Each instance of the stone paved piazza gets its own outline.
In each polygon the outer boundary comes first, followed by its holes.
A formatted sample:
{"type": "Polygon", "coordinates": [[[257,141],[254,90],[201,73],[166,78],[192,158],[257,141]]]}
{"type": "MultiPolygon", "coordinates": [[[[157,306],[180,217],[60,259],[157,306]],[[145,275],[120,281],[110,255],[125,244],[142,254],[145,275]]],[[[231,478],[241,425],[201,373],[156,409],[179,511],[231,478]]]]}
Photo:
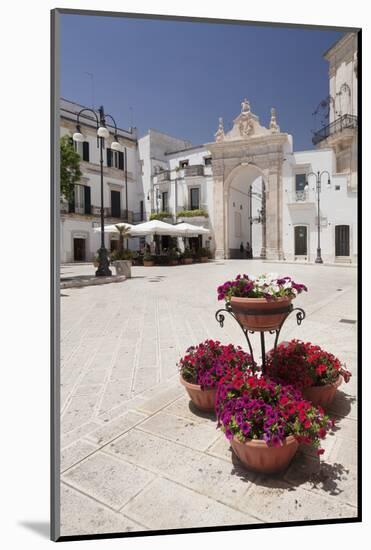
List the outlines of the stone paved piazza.
{"type": "MultiPolygon", "coordinates": [[[[134,266],[132,279],[120,283],[61,290],[61,535],[68,535],[147,530],[353,517],[357,515],[356,472],[357,373],[356,324],[340,322],[341,319],[356,320],[356,270],[351,267],[270,264],[257,260],[224,260],[205,264],[147,268],[134,266]],[[267,477],[247,472],[232,455],[228,442],[218,429],[212,416],[196,412],[190,405],[184,389],[179,383],[176,363],[188,346],[210,338],[247,347],[242,332],[232,319],[227,318],[223,329],[215,322],[214,313],[221,306],[216,297],[216,286],[239,273],[271,272],[292,275],[294,279],[307,285],[309,291],[295,299],[295,305],[305,308],[306,318],[299,328],[293,315],[285,324],[280,340],[296,337],[321,345],[344,361],[353,374],[350,382],[340,387],[331,412],[338,420],[336,430],[323,442],[326,451],[320,460],[309,451],[299,452],[285,474],[267,477]]],[[[62,276],[93,273],[93,266],[62,266],[62,276]]]]}

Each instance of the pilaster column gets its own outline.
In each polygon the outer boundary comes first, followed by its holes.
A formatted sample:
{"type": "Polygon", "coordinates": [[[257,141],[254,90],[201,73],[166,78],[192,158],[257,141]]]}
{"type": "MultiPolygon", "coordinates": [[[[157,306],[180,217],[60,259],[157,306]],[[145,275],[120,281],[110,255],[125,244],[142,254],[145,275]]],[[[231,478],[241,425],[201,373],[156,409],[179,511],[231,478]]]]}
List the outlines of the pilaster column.
{"type": "Polygon", "coordinates": [[[215,259],[225,259],[225,223],[224,216],[225,212],[224,205],[223,177],[214,177],[214,190],[213,194],[214,200],[214,225],[215,251],[215,259]]]}
{"type": "Polygon", "coordinates": [[[266,234],[266,185],[264,180],[263,178],[262,185],[262,207],[261,211],[262,215],[262,244],[261,248],[260,257],[262,259],[266,259],[266,241],[267,243],[266,234]]]}
{"type": "Polygon", "coordinates": [[[282,241],[282,184],[281,173],[279,169],[275,169],[269,173],[266,189],[266,259],[279,260],[283,260],[282,241]]]}

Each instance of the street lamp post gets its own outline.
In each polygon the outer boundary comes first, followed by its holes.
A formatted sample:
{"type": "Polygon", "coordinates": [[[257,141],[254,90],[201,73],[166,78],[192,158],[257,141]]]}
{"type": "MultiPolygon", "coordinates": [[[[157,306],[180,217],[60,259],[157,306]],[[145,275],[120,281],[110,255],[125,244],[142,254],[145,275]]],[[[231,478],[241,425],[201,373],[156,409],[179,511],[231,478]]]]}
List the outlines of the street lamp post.
{"type": "Polygon", "coordinates": [[[317,207],[317,255],[314,263],[322,264],[323,262],[321,255],[320,236],[320,232],[321,228],[320,223],[320,203],[321,185],[321,181],[323,174],[327,174],[328,180],[328,186],[331,184],[329,172],[326,170],[314,172],[310,172],[307,174],[306,189],[307,190],[309,186],[308,181],[309,176],[314,175],[316,178],[317,207]]]}
{"type": "Polygon", "coordinates": [[[100,153],[100,180],[101,202],[100,211],[101,233],[101,245],[98,251],[98,268],[96,272],[96,276],[111,276],[112,272],[109,268],[109,263],[107,249],[105,248],[104,227],[104,187],[103,164],[103,150],[105,147],[105,139],[109,138],[110,134],[106,126],[106,119],[110,118],[114,124],[115,130],[114,140],[111,145],[111,149],[115,151],[120,151],[120,145],[118,141],[116,122],[112,116],[104,113],[103,105],[98,109],[99,117],[94,109],[82,108],[77,114],[77,118],[76,131],[73,135],[73,140],[77,142],[84,142],[84,136],[81,131],[80,122],[80,117],[83,112],[90,112],[94,117],[97,129],[97,147],[99,147],[100,153]]]}

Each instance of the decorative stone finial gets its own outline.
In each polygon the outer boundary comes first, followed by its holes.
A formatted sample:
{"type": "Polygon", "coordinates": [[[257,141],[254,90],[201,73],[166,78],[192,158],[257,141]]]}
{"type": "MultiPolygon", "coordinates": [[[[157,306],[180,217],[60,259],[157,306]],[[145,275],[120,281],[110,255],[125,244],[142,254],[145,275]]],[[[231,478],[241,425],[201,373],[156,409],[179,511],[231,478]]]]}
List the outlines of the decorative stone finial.
{"type": "Polygon", "coordinates": [[[217,142],[225,140],[224,139],[224,127],[223,118],[221,117],[219,117],[219,123],[217,132],[215,134],[215,138],[217,142]]]}
{"type": "Polygon", "coordinates": [[[241,103],[241,113],[249,113],[250,111],[250,105],[249,101],[245,98],[244,99],[241,103]]]}
{"type": "Polygon", "coordinates": [[[274,133],[280,132],[280,129],[277,123],[276,116],[276,112],[275,108],[272,107],[271,109],[271,113],[270,128],[271,132],[274,133]]]}

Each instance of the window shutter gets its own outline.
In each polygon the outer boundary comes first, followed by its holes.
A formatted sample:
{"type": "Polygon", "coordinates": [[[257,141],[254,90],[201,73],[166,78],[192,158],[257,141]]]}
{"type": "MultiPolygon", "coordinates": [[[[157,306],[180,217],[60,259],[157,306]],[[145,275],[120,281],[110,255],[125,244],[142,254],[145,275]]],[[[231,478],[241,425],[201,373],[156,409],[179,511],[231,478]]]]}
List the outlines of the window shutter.
{"type": "Polygon", "coordinates": [[[111,190],[111,216],[114,217],[120,218],[121,216],[121,193],[117,191],[111,190]]]}
{"type": "Polygon", "coordinates": [[[118,158],[119,164],[118,168],[121,170],[124,170],[124,158],[122,150],[121,152],[120,150],[118,154],[119,156],[118,158]]]}
{"type": "Polygon", "coordinates": [[[70,200],[69,199],[68,208],[68,212],[70,213],[74,213],[75,211],[75,194],[73,191],[73,194],[70,200]]]}
{"type": "Polygon", "coordinates": [[[110,167],[112,166],[112,150],[109,148],[107,148],[107,166],[110,167]]]}
{"type": "Polygon", "coordinates": [[[84,186],[84,208],[85,214],[91,214],[91,188],[88,186],[84,186]]]}
{"type": "Polygon", "coordinates": [[[89,162],[89,142],[84,141],[83,144],[83,160],[89,162]]]}

